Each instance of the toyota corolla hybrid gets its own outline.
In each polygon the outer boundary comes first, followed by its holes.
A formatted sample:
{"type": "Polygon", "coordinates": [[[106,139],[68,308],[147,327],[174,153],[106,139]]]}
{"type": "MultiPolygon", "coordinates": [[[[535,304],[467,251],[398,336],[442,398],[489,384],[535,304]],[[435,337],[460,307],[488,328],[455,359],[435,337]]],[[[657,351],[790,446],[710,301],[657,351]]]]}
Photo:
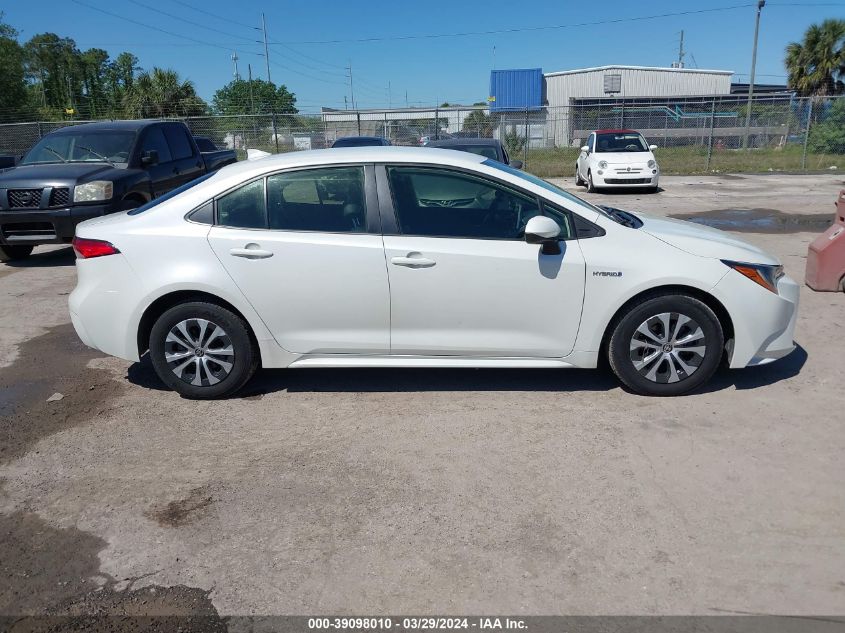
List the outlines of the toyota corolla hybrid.
{"type": "Polygon", "coordinates": [[[598,189],[626,187],[648,189],[657,192],[659,184],[659,167],[653,153],[657,146],[648,144],[643,136],[635,130],[621,129],[603,129],[591,133],[576,162],[575,175],[576,185],[584,185],[590,193],[598,189]]]}
{"type": "Polygon", "coordinates": [[[147,352],[161,381],[188,398],[212,398],[234,394],[261,367],[425,367],[594,368],[605,356],[619,379],[636,393],[668,396],[685,393],[707,381],[723,359],[733,368],[767,363],[792,352],[799,290],[774,257],[728,234],[693,224],[597,207],[529,174],[475,154],[426,148],[369,147],[292,153],[229,166],[132,211],[87,221],[78,227],[76,239],[78,283],[70,298],[71,320],[86,345],[134,362],[147,352]]]}

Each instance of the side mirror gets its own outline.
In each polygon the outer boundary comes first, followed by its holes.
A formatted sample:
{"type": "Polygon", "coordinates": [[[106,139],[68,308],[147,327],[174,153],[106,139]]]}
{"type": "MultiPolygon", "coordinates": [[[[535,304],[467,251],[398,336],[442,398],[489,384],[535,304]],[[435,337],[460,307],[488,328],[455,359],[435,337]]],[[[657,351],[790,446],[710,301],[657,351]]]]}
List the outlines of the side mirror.
{"type": "Polygon", "coordinates": [[[150,166],[158,164],[159,158],[157,150],[149,150],[142,155],[141,160],[141,164],[145,166],[150,166]]]}
{"type": "Polygon", "coordinates": [[[520,171],[523,167],[523,161],[519,160],[513,160],[509,162],[509,166],[514,168],[515,169],[520,169],[520,171]]]}
{"type": "Polygon", "coordinates": [[[582,152],[589,152],[589,147],[586,145],[585,145],[580,148],[582,152]]]}
{"type": "Polygon", "coordinates": [[[651,151],[658,149],[658,146],[653,144],[648,146],[651,151]]]}
{"type": "Polygon", "coordinates": [[[535,216],[528,221],[525,228],[525,241],[530,244],[542,244],[542,250],[543,254],[560,254],[561,250],[559,245],[560,227],[555,221],[546,216],[535,216]]]}

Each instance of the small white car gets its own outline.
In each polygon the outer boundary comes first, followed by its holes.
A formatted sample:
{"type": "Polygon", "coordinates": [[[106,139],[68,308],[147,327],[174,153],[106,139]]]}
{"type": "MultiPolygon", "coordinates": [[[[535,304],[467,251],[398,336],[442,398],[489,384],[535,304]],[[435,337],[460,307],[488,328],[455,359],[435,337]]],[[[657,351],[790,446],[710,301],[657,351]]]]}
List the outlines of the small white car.
{"type": "Polygon", "coordinates": [[[190,398],[224,397],[241,389],[258,367],[593,368],[605,357],[621,381],[638,394],[678,395],[707,382],[722,361],[735,368],[768,363],[792,352],[799,290],[774,257],[726,233],[681,221],[654,218],[592,205],[537,177],[476,154],[429,148],[367,147],[297,152],[238,163],[182,187],[132,211],[80,223],[75,238],[78,282],[69,300],[72,323],[85,345],[133,362],[147,354],[163,383],[190,398]]]}
{"type": "Polygon", "coordinates": [[[591,132],[576,162],[575,179],[577,186],[585,185],[590,193],[599,189],[617,187],[646,188],[656,192],[659,187],[659,167],[652,151],[657,149],[657,145],[648,145],[644,137],[638,131],[625,129],[604,129],[591,132]]]}

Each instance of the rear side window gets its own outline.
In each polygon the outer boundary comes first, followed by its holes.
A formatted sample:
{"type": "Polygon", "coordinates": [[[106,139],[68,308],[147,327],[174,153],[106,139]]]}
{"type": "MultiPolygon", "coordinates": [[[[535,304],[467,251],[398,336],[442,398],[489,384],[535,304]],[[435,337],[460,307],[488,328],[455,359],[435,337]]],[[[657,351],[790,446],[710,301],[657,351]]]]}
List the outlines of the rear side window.
{"type": "Polygon", "coordinates": [[[189,139],[188,139],[186,130],[181,125],[166,125],[164,133],[172,155],[174,160],[189,158],[193,156],[193,148],[189,139]]]}
{"type": "Polygon", "coordinates": [[[269,228],[277,230],[339,232],[366,232],[366,209],[364,195],[364,176],[362,167],[333,167],[296,171],[272,175],[267,178],[267,196],[269,228]]]}
{"type": "Polygon", "coordinates": [[[221,197],[217,201],[217,223],[228,227],[241,228],[266,228],[264,178],[248,183],[221,197]]]}
{"type": "Polygon", "coordinates": [[[146,131],[142,142],[141,153],[142,157],[147,151],[157,151],[159,163],[166,163],[171,161],[172,159],[170,150],[161,127],[152,127],[146,131]]]}

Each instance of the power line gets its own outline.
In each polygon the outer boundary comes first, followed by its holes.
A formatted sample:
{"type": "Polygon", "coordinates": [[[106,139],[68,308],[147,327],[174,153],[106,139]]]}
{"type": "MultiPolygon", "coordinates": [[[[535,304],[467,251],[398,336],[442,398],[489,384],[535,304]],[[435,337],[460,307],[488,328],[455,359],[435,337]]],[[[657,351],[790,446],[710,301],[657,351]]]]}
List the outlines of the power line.
{"type": "Polygon", "coordinates": [[[144,23],[89,4],[80,0],[70,0],[74,3],[87,8],[115,18],[124,21],[153,30],[175,37],[191,41],[201,45],[218,48],[230,52],[235,50],[240,53],[262,56],[260,53],[238,49],[234,49],[230,46],[199,40],[183,34],[177,33],[144,23]]]}
{"type": "Polygon", "coordinates": [[[312,40],[290,41],[285,44],[322,44],[357,43],[445,38],[506,34],[524,32],[531,32],[613,24],[701,14],[734,10],[756,6],[755,2],[729,6],[700,9],[624,18],[617,18],[572,24],[535,26],[531,27],[520,27],[479,31],[454,32],[450,33],[436,33],[413,35],[388,36],[324,40],[312,40]]]}
{"type": "Polygon", "coordinates": [[[232,34],[226,31],[212,27],[205,26],[196,22],[154,7],[138,0],[128,0],[131,2],[143,8],[186,23],[198,28],[204,29],[208,31],[224,35],[252,43],[260,43],[258,40],[252,39],[237,35],[232,34]]]}
{"type": "Polygon", "coordinates": [[[260,31],[260,28],[233,20],[228,17],[221,16],[203,9],[201,9],[181,0],[172,0],[176,3],[191,9],[195,11],[225,22],[228,24],[232,24],[253,30],[260,31]]]}

